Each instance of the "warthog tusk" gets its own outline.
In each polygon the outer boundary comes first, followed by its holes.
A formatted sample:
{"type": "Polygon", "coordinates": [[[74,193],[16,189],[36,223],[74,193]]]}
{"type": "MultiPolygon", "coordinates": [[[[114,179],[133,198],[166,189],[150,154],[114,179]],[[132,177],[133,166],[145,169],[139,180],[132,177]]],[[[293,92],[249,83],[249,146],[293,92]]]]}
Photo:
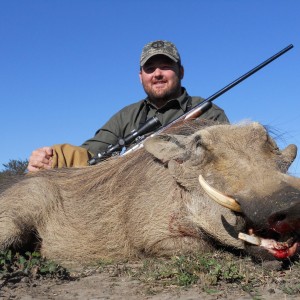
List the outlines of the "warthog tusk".
{"type": "Polygon", "coordinates": [[[221,205],[232,210],[236,212],[241,212],[241,208],[239,204],[232,198],[223,194],[212,187],[205,181],[202,175],[199,175],[199,181],[201,186],[208,195],[215,201],[221,205]]]}
{"type": "Polygon", "coordinates": [[[261,245],[261,239],[258,237],[254,235],[249,235],[241,232],[238,234],[238,238],[251,244],[259,246],[261,245]]]}

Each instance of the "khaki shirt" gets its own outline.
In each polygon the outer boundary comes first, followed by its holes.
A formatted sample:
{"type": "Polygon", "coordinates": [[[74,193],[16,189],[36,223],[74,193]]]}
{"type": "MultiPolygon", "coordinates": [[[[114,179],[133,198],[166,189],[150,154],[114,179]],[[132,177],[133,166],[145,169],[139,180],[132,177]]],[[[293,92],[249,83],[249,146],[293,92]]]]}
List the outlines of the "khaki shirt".
{"type": "MultiPolygon", "coordinates": [[[[145,113],[145,106],[147,106],[147,114],[146,118],[147,120],[154,116],[158,118],[162,125],[164,126],[176,119],[188,111],[188,107],[187,107],[189,96],[183,87],[183,93],[179,98],[170,100],[162,107],[158,109],[149,102],[147,98],[145,99],[127,106],[114,115],[105,125],[96,132],[94,137],[83,143],[81,147],[85,148],[90,152],[95,155],[106,150],[109,145],[115,145],[120,138],[124,138],[132,132],[132,130],[136,130],[139,128],[141,120],[145,113]]],[[[223,123],[229,123],[229,121],[223,110],[214,104],[207,112],[200,116],[200,118],[214,120],[223,123]]],[[[192,97],[192,108],[204,100],[204,99],[200,97],[192,97]]]]}

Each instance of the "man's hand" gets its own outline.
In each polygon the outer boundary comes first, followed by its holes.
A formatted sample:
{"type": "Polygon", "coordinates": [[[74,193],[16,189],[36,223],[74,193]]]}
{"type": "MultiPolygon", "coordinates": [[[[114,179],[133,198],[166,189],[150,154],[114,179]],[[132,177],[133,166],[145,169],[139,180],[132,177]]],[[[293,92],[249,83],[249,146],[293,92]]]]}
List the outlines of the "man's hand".
{"type": "Polygon", "coordinates": [[[49,169],[51,168],[53,153],[53,149],[50,147],[44,147],[33,151],[29,159],[29,163],[27,168],[29,172],[36,172],[40,170],[41,169],[49,169]]]}

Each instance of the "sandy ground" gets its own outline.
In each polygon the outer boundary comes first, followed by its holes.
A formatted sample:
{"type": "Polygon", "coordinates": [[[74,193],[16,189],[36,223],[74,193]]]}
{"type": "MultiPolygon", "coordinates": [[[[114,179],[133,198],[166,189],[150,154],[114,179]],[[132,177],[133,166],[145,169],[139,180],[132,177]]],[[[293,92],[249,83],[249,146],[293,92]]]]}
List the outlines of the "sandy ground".
{"type": "MultiPolygon", "coordinates": [[[[89,300],[104,299],[130,299],[135,300],[139,299],[164,300],[179,299],[192,300],[201,299],[205,300],[222,299],[281,299],[300,299],[300,294],[294,295],[289,295],[277,288],[277,284],[273,283],[258,287],[255,291],[247,292],[243,291],[237,284],[221,284],[216,287],[216,292],[203,291],[199,284],[194,285],[186,288],[175,286],[169,286],[165,287],[161,285],[149,284],[140,281],[128,276],[113,276],[105,272],[96,273],[73,280],[43,279],[33,280],[26,277],[20,279],[15,279],[10,282],[1,283],[0,299],[18,299],[22,300],[41,299],[55,299],[68,300],[85,299],[89,300]]],[[[299,274],[293,278],[297,279],[299,274]]]]}

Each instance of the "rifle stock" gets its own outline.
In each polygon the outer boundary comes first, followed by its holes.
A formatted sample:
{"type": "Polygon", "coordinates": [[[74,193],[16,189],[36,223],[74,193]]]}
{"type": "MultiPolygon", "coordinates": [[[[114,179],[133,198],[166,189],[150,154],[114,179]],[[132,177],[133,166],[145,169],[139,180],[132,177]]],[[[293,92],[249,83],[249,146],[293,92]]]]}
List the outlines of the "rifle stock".
{"type": "MultiPolygon", "coordinates": [[[[195,119],[199,117],[209,109],[210,109],[212,105],[212,101],[220,96],[258,71],[282,55],[294,47],[291,44],[286,47],[263,62],[249,71],[232,82],[197,105],[189,111],[165,126],[161,128],[159,128],[146,138],[156,135],[164,131],[180,121],[185,120],[195,119]]],[[[123,142],[125,140],[131,140],[132,136],[136,137],[140,139],[138,143],[137,143],[122,154],[122,155],[126,155],[138,149],[143,147],[143,142],[145,138],[138,136],[135,132],[126,137],[119,140],[117,144],[111,147],[103,153],[99,153],[93,158],[89,161],[89,165],[93,165],[103,160],[108,157],[108,152],[110,157],[111,152],[109,149],[121,150],[124,145],[123,142]]],[[[149,123],[152,126],[148,126],[149,132],[154,130],[161,125],[156,117],[153,117],[147,121],[145,125],[149,123]],[[156,118],[156,120],[152,119],[156,118]]],[[[148,133],[143,131],[143,135],[144,134],[148,133]]]]}

